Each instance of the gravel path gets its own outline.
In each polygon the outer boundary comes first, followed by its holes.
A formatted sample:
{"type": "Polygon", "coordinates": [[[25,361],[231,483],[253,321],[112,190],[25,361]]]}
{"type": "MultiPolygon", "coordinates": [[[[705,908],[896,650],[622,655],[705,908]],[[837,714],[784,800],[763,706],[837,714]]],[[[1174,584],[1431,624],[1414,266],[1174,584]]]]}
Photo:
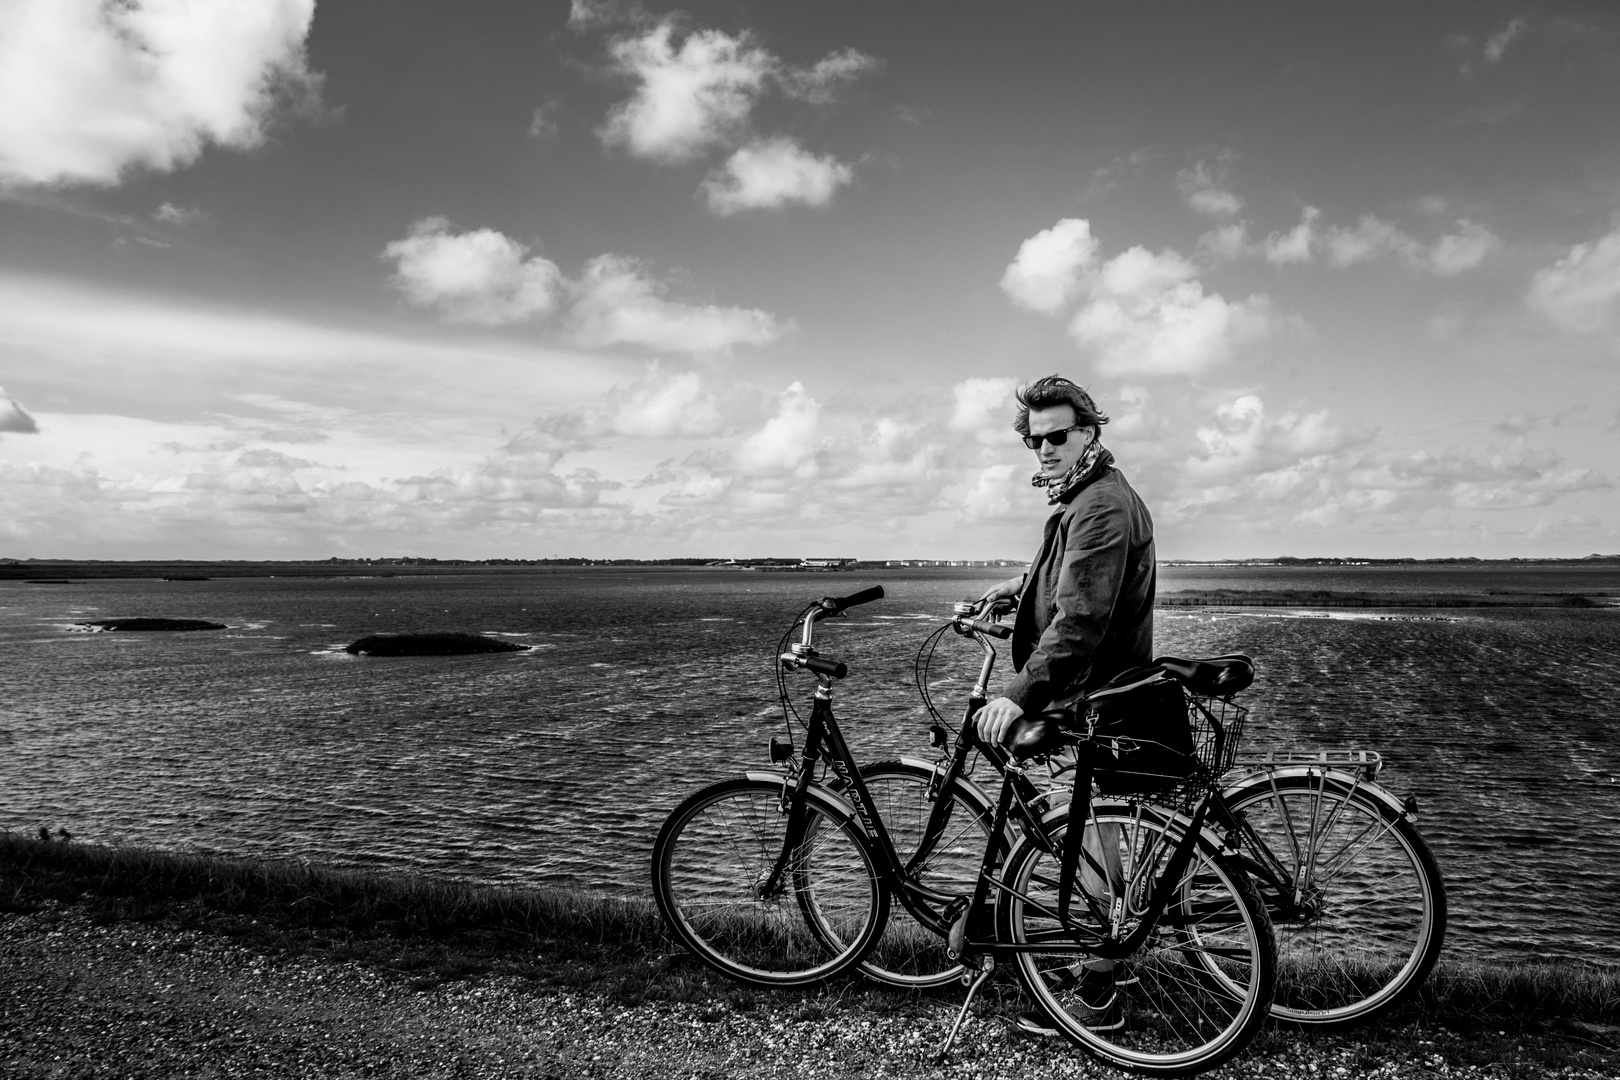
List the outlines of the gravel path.
{"type": "MultiPolygon", "coordinates": [[[[724,1005],[654,1002],[628,1006],[599,997],[550,991],[514,978],[487,978],[416,991],[406,978],[327,958],[264,956],[227,938],[133,923],[96,925],[75,908],[49,905],[32,915],[0,915],[0,1074],[9,1077],[733,1077],[1118,1077],[1054,1042],[1017,1035],[993,1015],[971,1019],[950,1064],[931,1064],[932,1049],[954,1014],[950,1005],[929,1003],[922,1017],[871,1013],[829,1000],[825,1009],[792,998],[743,1011],[724,1005]]],[[[1268,1038],[1268,1044],[1212,1076],[1343,1078],[1368,1076],[1501,1075],[1493,1069],[1450,1065],[1419,1047],[1382,1060],[1362,1044],[1268,1038]]]]}

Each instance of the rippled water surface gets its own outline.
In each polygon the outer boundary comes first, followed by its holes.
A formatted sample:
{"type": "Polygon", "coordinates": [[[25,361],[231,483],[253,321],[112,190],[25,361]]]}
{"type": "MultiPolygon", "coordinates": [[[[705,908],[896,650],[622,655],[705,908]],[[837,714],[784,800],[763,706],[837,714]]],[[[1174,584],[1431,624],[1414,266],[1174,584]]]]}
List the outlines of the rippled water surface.
{"type": "MultiPolygon", "coordinates": [[[[765,740],[781,729],[770,662],[777,636],[808,598],[883,582],[890,596],[829,627],[821,643],[852,666],[837,703],[857,755],[927,754],[925,717],[911,679],[912,653],[956,598],[978,594],[995,571],[899,571],[833,575],[596,571],[450,577],[83,582],[64,586],[0,584],[0,828],[64,827],[81,838],[413,869],[513,884],[559,884],[621,894],[645,894],[650,843],[666,811],[692,787],[765,760],[765,740]],[[341,646],[368,633],[430,629],[500,633],[536,647],[526,654],[380,660],[348,656],[341,646]],[[230,625],[227,631],[159,634],[73,632],[79,620],[141,615],[209,618],[230,625]]],[[[1242,649],[1258,659],[1247,748],[1365,746],[1385,753],[1387,786],[1415,796],[1452,894],[1451,951],[1494,957],[1552,955],[1620,962],[1620,942],[1608,932],[1620,886],[1620,756],[1614,700],[1620,688],[1620,608],[1423,611],[1298,612],[1273,608],[1158,612],[1158,651],[1199,656],[1242,649]]],[[[1169,569],[1160,588],[1620,592],[1620,573],[1592,570],[1453,571],[1169,569]]],[[[937,657],[935,690],[949,716],[958,711],[978,662],[972,645],[949,638],[937,657]]]]}

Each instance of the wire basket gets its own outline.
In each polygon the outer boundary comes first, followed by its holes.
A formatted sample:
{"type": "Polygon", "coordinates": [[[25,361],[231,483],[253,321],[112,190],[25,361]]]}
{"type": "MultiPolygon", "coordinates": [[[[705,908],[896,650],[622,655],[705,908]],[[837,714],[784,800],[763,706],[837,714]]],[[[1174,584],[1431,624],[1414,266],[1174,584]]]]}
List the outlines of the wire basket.
{"type": "Polygon", "coordinates": [[[1189,724],[1192,732],[1194,752],[1201,765],[1211,776],[1218,777],[1232,768],[1237,755],[1248,710],[1227,699],[1199,696],[1189,693],[1187,697],[1189,724]]]}

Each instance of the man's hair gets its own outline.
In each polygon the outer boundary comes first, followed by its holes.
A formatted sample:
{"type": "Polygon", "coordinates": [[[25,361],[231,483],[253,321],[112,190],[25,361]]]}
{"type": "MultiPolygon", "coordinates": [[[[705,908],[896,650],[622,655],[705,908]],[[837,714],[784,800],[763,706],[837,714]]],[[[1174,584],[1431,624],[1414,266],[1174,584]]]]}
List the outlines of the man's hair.
{"type": "Polygon", "coordinates": [[[1049,375],[1021,388],[1015,393],[1019,408],[1014,426],[1018,433],[1025,436],[1029,434],[1029,412],[1033,409],[1042,409],[1065,405],[1071,406],[1075,414],[1076,425],[1098,427],[1109,422],[1107,415],[1101,412],[1085,389],[1069,380],[1057,375],[1049,375]]]}

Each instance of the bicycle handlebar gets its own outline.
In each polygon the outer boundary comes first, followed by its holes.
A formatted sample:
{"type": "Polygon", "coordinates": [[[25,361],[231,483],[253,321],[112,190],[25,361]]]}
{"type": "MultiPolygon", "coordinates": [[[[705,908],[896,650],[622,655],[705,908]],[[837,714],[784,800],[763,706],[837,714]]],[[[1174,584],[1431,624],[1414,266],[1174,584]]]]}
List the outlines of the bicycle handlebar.
{"type": "Polygon", "coordinates": [[[832,661],[819,657],[803,657],[799,662],[805,667],[817,673],[827,675],[837,679],[843,679],[848,673],[848,665],[841,661],[832,661]]]}
{"type": "Polygon", "coordinates": [[[960,620],[961,624],[972,630],[1004,640],[1009,639],[1012,635],[1014,629],[1006,624],[986,622],[976,619],[971,620],[960,620]]]}
{"type": "Polygon", "coordinates": [[[880,584],[844,597],[824,597],[819,601],[820,611],[816,618],[827,618],[838,614],[848,608],[860,605],[883,598],[886,593],[880,584]]]}

